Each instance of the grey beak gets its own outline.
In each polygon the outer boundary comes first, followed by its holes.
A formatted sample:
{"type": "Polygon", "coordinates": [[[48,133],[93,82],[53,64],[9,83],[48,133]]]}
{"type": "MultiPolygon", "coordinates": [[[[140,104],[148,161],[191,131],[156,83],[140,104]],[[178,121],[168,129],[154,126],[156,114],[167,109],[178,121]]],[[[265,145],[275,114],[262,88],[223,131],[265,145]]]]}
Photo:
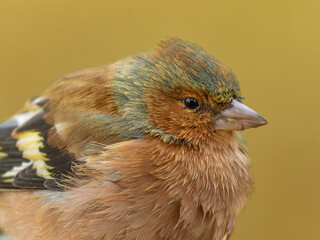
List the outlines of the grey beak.
{"type": "Polygon", "coordinates": [[[231,105],[232,103],[232,107],[224,110],[221,113],[219,117],[215,120],[214,127],[215,130],[220,130],[233,131],[242,130],[250,128],[255,128],[264,125],[268,124],[268,122],[260,115],[245,105],[236,100],[232,100],[231,105]]]}

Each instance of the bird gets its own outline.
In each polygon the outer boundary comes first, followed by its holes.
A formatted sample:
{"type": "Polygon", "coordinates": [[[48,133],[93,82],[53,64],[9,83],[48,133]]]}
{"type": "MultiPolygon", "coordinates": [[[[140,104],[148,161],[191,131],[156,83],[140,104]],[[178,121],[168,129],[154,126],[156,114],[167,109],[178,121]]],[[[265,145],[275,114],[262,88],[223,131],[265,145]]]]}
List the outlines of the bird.
{"type": "Polygon", "coordinates": [[[239,83],[231,69],[196,44],[175,37],[161,41],[156,48],[145,53],[133,55],[106,66],[93,67],[72,73],[54,82],[39,96],[28,101],[22,110],[0,125],[0,226],[4,234],[14,240],[60,239],[79,240],[223,240],[230,238],[238,214],[245,204],[252,185],[251,161],[242,134],[243,130],[262,126],[268,123],[262,116],[244,104],[239,83]]]}

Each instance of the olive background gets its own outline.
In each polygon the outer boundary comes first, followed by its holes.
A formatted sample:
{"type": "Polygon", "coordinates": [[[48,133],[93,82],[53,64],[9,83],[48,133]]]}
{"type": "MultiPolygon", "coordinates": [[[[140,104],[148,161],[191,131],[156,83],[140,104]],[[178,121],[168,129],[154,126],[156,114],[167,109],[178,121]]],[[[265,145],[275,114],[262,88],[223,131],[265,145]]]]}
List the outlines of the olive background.
{"type": "Polygon", "coordinates": [[[270,122],[267,126],[246,131],[248,146],[252,159],[255,183],[247,204],[239,216],[232,240],[280,240],[320,239],[320,155],[319,128],[320,118],[319,105],[320,73],[319,69],[320,49],[320,1],[312,0],[243,0],[239,1],[213,0],[209,1],[143,0],[116,0],[108,1],[58,0],[52,1],[44,0],[12,1],[0,0],[0,119],[4,120],[19,109],[28,98],[39,95],[51,82],[72,71],[92,66],[108,64],[127,56],[148,50],[156,46],[159,41],[171,37],[178,37],[198,44],[233,69],[240,82],[243,94],[246,98],[245,103],[266,118],[270,122]]]}

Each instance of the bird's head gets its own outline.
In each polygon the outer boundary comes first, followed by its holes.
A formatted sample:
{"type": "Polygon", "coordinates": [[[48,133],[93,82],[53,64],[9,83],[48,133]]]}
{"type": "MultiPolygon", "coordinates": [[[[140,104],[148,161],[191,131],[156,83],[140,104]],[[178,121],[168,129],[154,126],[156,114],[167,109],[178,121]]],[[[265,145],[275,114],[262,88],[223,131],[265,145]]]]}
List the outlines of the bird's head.
{"type": "Polygon", "coordinates": [[[159,136],[166,141],[198,141],[221,131],[233,131],[242,130],[267,124],[266,120],[257,113],[243,104],[239,84],[231,70],[198,46],[188,42],[177,39],[171,39],[161,43],[158,49],[145,54],[134,56],[118,62],[112,84],[115,102],[123,116],[139,126],[143,126],[147,133],[159,136]]]}

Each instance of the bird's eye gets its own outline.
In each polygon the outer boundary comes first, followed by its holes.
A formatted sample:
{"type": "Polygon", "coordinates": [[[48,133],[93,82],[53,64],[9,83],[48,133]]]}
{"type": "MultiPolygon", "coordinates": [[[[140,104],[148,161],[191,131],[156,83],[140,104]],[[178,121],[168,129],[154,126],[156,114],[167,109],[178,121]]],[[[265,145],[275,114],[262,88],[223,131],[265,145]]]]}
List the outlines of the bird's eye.
{"type": "Polygon", "coordinates": [[[195,98],[189,97],[187,97],[183,99],[183,103],[188,109],[192,110],[196,110],[200,106],[199,101],[195,98]]]}

